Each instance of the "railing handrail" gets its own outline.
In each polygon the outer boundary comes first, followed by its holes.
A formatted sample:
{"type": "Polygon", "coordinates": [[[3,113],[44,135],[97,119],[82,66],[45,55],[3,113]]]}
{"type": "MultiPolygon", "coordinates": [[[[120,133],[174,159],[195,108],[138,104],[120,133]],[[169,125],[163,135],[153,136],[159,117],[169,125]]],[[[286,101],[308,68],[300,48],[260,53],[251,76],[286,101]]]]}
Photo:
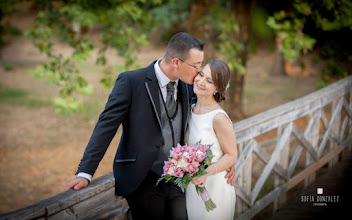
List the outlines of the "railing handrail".
{"type": "MultiPolygon", "coordinates": [[[[324,106],[329,103],[334,99],[347,92],[352,88],[352,74],[326,87],[295,100],[279,106],[275,107],[263,112],[257,114],[253,116],[232,124],[236,135],[237,142],[242,142],[258,135],[265,132],[265,131],[258,132],[259,134],[249,137],[244,134],[246,131],[251,130],[251,131],[259,125],[268,122],[272,120],[277,120],[279,116],[287,115],[291,112],[300,109],[304,108],[315,102],[320,102],[320,104],[315,106],[313,109],[308,109],[300,114],[302,114],[313,111],[324,106]]],[[[301,115],[296,115],[290,118],[291,121],[295,120],[301,117],[301,115]]],[[[288,122],[284,120],[279,122],[277,127],[288,122]]]]}
{"type": "MultiPolygon", "coordinates": [[[[0,215],[0,220],[11,219],[29,219],[46,218],[60,212],[73,206],[79,203],[90,199],[104,192],[109,191],[111,192],[112,197],[117,197],[113,200],[121,201],[124,199],[121,197],[114,196],[114,189],[115,183],[112,171],[111,172],[96,179],[95,179],[90,183],[88,187],[78,190],[70,190],[59,194],[30,206],[7,213],[0,215]]],[[[120,204],[121,208],[124,205],[120,204]]],[[[89,214],[86,215],[89,216],[89,214]]]]}

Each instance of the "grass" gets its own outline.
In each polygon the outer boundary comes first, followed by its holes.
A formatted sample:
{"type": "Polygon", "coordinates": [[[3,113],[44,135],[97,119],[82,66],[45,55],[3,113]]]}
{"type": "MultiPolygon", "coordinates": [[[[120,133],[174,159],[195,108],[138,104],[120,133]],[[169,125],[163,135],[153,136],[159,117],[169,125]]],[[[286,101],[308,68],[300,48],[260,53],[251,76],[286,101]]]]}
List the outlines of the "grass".
{"type": "Polygon", "coordinates": [[[42,95],[38,95],[34,93],[23,90],[13,89],[7,87],[1,84],[0,85],[0,103],[3,104],[13,105],[18,106],[18,105],[33,108],[38,108],[52,106],[52,103],[48,100],[39,97],[43,97],[42,95]]]}
{"type": "MultiPolygon", "coordinates": [[[[41,93],[41,95],[31,92],[23,90],[9,88],[5,86],[0,83],[0,104],[14,106],[14,107],[19,106],[33,108],[38,108],[47,107],[54,108],[54,105],[49,97],[45,98],[41,93]]],[[[78,118],[83,121],[88,122],[96,119],[97,115],[99,115],[104,108],[104,104],[102,101],[95,99],[90,99],[82,102],[82,107],[80,112],[74,113],[69,114],[68,117],[78,118]]]]}
{"type": "Polygon", "coordinates": [[[87,100],[82,103],[82,108],[80,112],[78,113],[76,113],[72,116],[78,116],[83,120],[87,122],[93,120],[97,119],[97,115],[98,115],[103,111],[105,102],[104,104],[103,102],[96,100],[87,100]]]}

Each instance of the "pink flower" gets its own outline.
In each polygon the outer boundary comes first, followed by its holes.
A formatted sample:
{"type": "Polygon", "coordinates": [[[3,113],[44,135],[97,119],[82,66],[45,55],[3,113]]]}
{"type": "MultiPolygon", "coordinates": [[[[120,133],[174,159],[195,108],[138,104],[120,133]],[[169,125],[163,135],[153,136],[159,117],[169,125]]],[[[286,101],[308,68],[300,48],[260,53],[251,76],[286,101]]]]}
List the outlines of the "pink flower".
{"type": "Polygon", "coordinates": [[[184,175],[184,172],[182,167],[175,167],[174,170],[173,176],[177,177],[181,177],[181,179],[184,175]]]}
{"type": "Polygon", "coordinates": [[[185,160],[187,163],[191,163],[196,160],[196,158],[194,154],[194,153],[189,150],[187,151],[185,151],[183,155],[184,162],[185,160]]]}
{"type": "Polygon", "coordinates": [[[170,161],[164,161],[164,169],[163,167],[164,172],[162,176],[164,176],[168,175],[168,173],[170,169],[170,168],[175,167],[175,165],[172,161],[168,160],[170,161]]]}
{"type": "Polygon", "coordinates": [[[170,152],[170,157],[171,157],[177,161],[182,155],[186,148],[182,146],[179,143],[176,148],[172,148],[172,150],[170,152]]]}
{"type": "Polygon", "coordinates": [[[209,147],[200,144],[194,145],[188,145],[182,146],[179,144],[170,151],[170,155],[169,160],[164,162],[163,175],[161,176],[166,176],[168,175],[182,178],[187,172],[192,176],[199,171],[199,166],[204,163],[205,158],[206,158],[209,147]]]}
{"type": "Polygon", "coordinates": [[[198,168],[200,164],[195,162],[193,163],[188,164],[187,169],[186,167],[187,172],[191,173],[190,174],[190,176],[193,176],[197,171],[198,173],[199,168],[198,168]]]}
{"type": "Polygon", "coordinates": [[[205,159],[206,155],[206,153],[205,153],[200,150],[199,149],[196,153],[195,151],[195,160],[199,163],[200,163],[205,159]]]}
{"type": "Polygon", "coordinates": [[[208,152],[209,147],[206,147],[208,146],[198,144],[197,146],[196,144],[197,150],[198,150],[206,154],[207,150],[208,152]]]}

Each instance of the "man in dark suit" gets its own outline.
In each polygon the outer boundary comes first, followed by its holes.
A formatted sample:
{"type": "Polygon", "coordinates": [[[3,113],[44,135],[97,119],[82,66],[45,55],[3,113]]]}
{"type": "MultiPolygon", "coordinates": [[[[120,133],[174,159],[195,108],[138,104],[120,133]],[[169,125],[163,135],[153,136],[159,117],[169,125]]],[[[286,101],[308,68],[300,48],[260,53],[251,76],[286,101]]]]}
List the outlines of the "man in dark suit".
{"type": "MultiPolygon", "coordinates": [[[[66,190],[73,188],[77,190],[87,186],[96,170],[119,126],[122,122],[123,131],[114,162],[113,169],[116,184],[116,194],[126,198],[131,209],[133,219],[187,219],[184,193],[174,183],[162,183],[155,187],[156,182],[162,173],[163,163],[169,155],[169,151],[178,143],[183,145],[193,93],[192,84],[195,77],[201,69],[204,55],[203,48],[204,44],[192,36],[186,33],[178,33],[172,37],[168,45],[167,50],[163,58],[153,62],[150,66],[142,69],[121,73],[117,79],[104,110],[101,114],[88,144],[78,169],[76,178],[67,184],[66,190]]],[[[228,182],[234,183],[234,170],[230,169],[228,182]]]]}

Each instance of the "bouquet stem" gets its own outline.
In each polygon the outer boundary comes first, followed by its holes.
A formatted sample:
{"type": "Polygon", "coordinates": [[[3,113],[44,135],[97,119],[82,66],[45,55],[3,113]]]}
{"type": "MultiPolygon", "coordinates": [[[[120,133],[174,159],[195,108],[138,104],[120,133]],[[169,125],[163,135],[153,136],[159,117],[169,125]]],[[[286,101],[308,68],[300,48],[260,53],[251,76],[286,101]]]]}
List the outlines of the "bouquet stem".
{"type": "Polygon", "coordinates": [[[206,209],[208,212],[211,211],[216,208],[216,204],[214,203],[210,197],[210,196],[208,192],[205,188],[206,187],[202,187],[196,186],[196,188],[198,195],[202,196],[201,197],[204,202],[206,209]]]}

